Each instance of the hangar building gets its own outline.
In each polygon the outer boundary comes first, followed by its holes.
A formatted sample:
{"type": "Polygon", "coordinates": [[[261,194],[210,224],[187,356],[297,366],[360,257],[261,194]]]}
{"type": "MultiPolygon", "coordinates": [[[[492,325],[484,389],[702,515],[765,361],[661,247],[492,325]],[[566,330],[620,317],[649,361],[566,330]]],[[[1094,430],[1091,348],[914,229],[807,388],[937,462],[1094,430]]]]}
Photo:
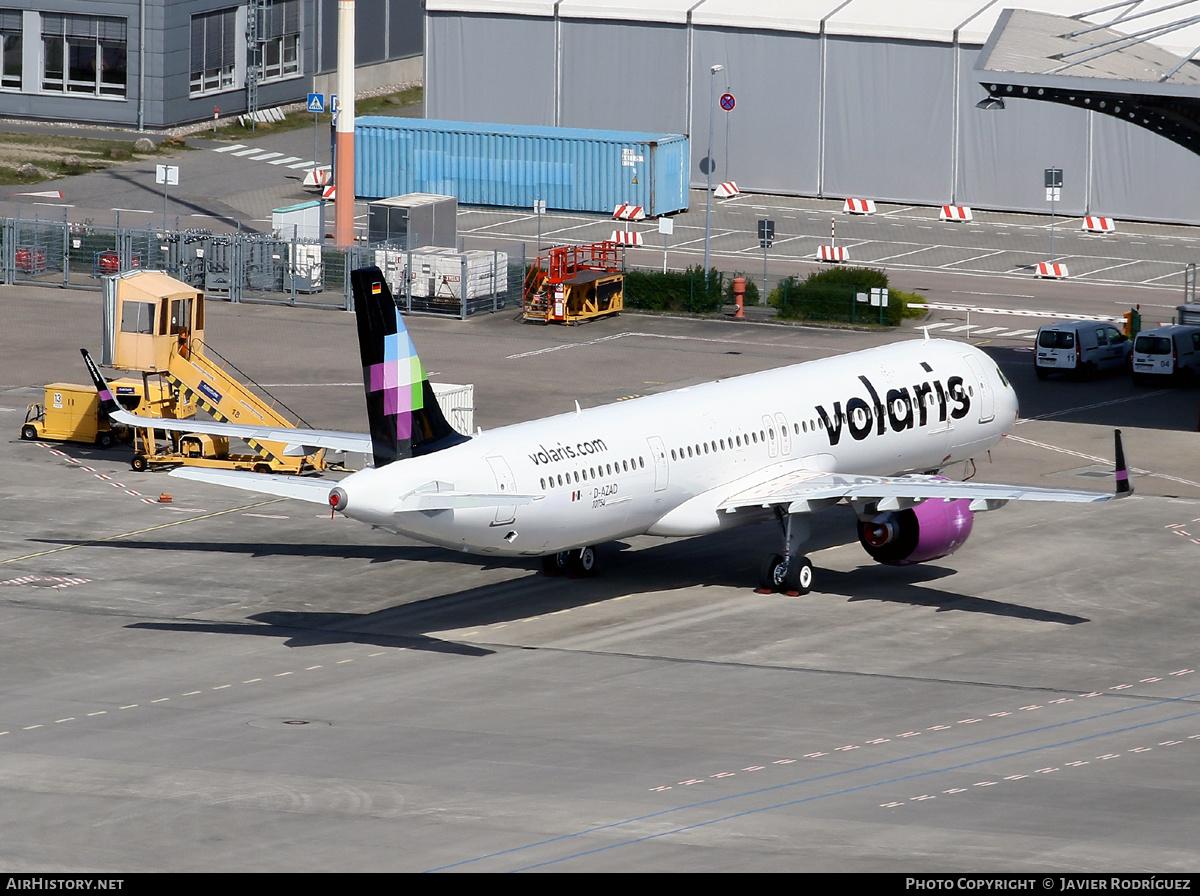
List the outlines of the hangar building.
{"type": "MultiPolygon", "coordinates": [[[[1047,213],[1043,170],[1055,166],[1065,173],[1058,213],[1200,224],[1200,156],[1132,124],[1086,109],[1013,98],[1003,111],[976,108],[987,95],[973,68],[1006,5],[1000,0],[680,0],[425,0],[425,112],[428,118],[687,134],[692,139],[691,185],[701,188],[712,112],[714,181],[735,180],[743,191],[937,205],[948,203],[984,208],[1047,213]],[[725,113],[713,98],[732,94],[734,109],[725,113]]],[[[1161,48],[1188,58],[1200,44],[1200,23],[1155,38],[1161,48]]],[[[1021,7],[1070,17],[1088,10],[1079,0],[1026,0],[1021,7]]],[[[1118,13],[1093,14],[1086,21],[1101,25],[1118,13]]],[[[1189,61],[1180,76],[1195,77],[1197,64],[1189,61]]]]}

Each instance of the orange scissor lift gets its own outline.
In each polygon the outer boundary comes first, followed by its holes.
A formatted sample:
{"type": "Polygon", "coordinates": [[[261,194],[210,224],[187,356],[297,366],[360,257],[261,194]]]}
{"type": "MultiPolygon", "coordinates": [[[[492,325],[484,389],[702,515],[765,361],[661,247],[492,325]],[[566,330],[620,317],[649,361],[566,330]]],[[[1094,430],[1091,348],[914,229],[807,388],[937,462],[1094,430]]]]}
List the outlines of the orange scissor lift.
{"type": "Polygon", "coordinates": [[[623,289],[624,277],[623,248],[611,240],[589,245],[552,247],[545,258],[540,256],[527,272],[524,285],[523,318],[528,321],[574,323],[619,313],[623,308],[623,289]]]}

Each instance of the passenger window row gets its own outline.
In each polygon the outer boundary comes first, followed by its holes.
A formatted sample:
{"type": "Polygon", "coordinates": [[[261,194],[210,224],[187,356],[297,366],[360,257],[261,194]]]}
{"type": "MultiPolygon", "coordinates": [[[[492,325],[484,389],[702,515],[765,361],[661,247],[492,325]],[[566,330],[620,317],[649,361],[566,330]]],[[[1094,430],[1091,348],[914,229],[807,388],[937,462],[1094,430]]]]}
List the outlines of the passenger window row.
{"type": "Polygon", "coordinates": [[[644,469],[644,457],[640,456],[635,458],[567,472],[540,478],[540,485],[543,490],[552,489],[556,487],[565,487],[575,484],[593,481],[602,477],[607,477],[644,469]]]}

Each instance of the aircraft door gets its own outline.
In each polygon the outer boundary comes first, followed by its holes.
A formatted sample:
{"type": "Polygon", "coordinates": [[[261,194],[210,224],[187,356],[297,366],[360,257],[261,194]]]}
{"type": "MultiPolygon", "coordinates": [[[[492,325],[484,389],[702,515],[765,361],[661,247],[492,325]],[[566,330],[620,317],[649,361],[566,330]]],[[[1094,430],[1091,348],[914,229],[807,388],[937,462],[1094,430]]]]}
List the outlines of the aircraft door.
{"type": "MultiPolygon", "coordinates": [[[[485,459],[494,473],[496,479],[498,491],[504,494],[516,494],[515,480],[510,467],[504,457],[492,456],[485,459]]],[[[496,515],[492,525],[503,525],[514,522],[515,518],[516,504],[510,505],[498,504],[496,508],[496,515]]]]}
{"type": "Polygon", "coordinates": [[[774,422],[770,416],[764,415],[762,418],[767,444],[769,457],[774,459],[777,455],[779,450],[779,435],[775,430],[774,422]]]}
{"type": "Polygon", "coordinates": [[[979,407],[979,423],[989,423],[994,417],[994,393],[991,382],[978,359],[970,355],[965,355],[964,357],[974,376],[979,407]]]}
{"type": "Polygon", "coordinates": [[[782,412],[777,412],[774,416],[775,425],[780,435],[780,451],[783,456],[789,456],[791,451],[791,441],[786,418],[782,412]]]}
{"type": "Polygon", "coordinates": [[[669,470],[666,451],[663,441],[659,436],[647,437],[653,463],[655,479],[655,492],[666,490],[669,480],[669,470]]]}

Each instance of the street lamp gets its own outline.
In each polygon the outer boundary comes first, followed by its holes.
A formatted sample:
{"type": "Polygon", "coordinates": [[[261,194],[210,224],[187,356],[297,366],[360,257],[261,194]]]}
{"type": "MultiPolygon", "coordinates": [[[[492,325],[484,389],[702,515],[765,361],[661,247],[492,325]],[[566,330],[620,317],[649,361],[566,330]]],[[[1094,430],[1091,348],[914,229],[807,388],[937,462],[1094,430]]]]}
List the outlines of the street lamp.
{"type": "Polygon", "coordinates": [[[715,116],[715,75],[723,69],[723,65],[718,64],[711,67],[710,86],[710,101],[709,105],[710,121],[707,156],[706,158],[707,180],[706,214],[704,253],[704,274],[706,286],[710,263],[711,218],[713,161],[712,157],[713,135],[715,116]]]}

